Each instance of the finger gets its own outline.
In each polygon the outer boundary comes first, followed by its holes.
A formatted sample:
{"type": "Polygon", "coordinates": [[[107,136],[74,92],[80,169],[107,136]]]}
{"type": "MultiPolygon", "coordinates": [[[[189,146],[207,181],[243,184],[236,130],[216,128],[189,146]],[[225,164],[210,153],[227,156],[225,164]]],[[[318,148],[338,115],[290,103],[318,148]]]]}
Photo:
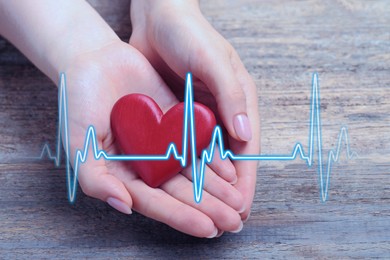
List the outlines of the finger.
{"type": "Polygon", "coordinates": [[[213,221],[215,226],[219,229],[226,231],[235,232],[239,232],[242,228],[242,223],[241,219],[239,215],[235,210],[207,192],[205,190],[203,193],[202,200],[200,203],[196,203],[194,199],[193,193],[192,184],[188,179],[180,174],[178,174],[169,181],[163,184],[161,188],[173,197],[185,204],[197,209],[202,212],[206,215],[213,221]]]}
{"type": "MultiPolygon", "coordinates": [[[[251,141],[245,143],[241,142],[238,142],[231,137],[229,141],[232,150],[234,154],[250,155],[251,154],[255,155],[260,154],[260,126],[258,110],[257,94],[256,87],[252,79],[244,67],[239,59],[237,59],[236,66],[236,75],[248,97],[247,101],[248,109],[248,115],[250,119],[251,127],[253,130],[253,137],[251,141]]],[[[258,161],[234,161],[234,165],[238,176],[238,181],[235,186],[242,194],[245,199],[246,210],[241,215],[242,219],[246,221],[249,216],[251,206],[255,192],[258,161]]]]}
{"type": "MultiPolygon", "coordinates": [[[[121,181],[117,178],[109,174],[106,161],[104,159],[96,160],[94,156],[94,148],[92,143],[85,143],[88,130],[82,126],[71,123],[69,127],[71,131],[71,138],[69,139],[70,163],[72,164],[75,180],[79,182],[81,188],[86,195],[96,198],[108,203],[113,207],[119,211],[126,214],[131,214],[132,200],[127,190],[121,181]],[[83,161],[78,160],[78,166],[75,159],[79,159],[79,155],[84,155],[84,152],[86,156],[83,161]]],[[[104,148],[103,141],[105,138],[98,132],[96,132],[96,139],[98,147],[104,148]]],[[[63,143],[66,147],[65,137],[63,134],[63,143]]],[[[93,128],[94,132],[99,129],[93,128]]]]}
{"type": "MultiPolygon", "coordinates": [[[[220,153],[219,147],[216,143],[212,161],[208,164],[209,167],[223,179],[231,184],[235,184],[237,181],[237,177],[236,172],[234,166],[231,161],[227,158],[226,159],[222,159],[220,153]]],[[[207,148],[208,151],[211,148],[207,148]]]]}
{"type": "MultiPolygon", "coordinates": [[[[239,213],[244,212],[245,208],[244,199],[241,193],[234,187],[219,176],[212,170],[206,166],[204,176],[204,184],[203,189],[209,194],[217,198],[224,203],[235,210],[239,213]]],[[[182,172],[185,177],[192,181],[192,168],[187,166],[182,172]]]]}
{"type": "Polygon", "coordinates": [[[166,224],[177,230],[190,235],[198,237],[206,237],[211,238],[216,236],[218,232],[212,220],[208,216],[196,209],[176,199],[160,189],[156,188],[152,188],[147,185],[140,179],[125,181],[125,183],[131,194],[133,199],[133,209],[146,216],[166,224]]]}
{"type": "Polygon", "coordinates": [[[234,186],[242,195],[244,199],[245,210],[241,214],[242,219],[245,220],[248,216],[251,209],[252,204],[255,192],[256,183],[257,167],[257,162],[253,161],[235,161],[234,164],[238,173],[238,181],[234,186]]]}
{"type": "Polygon", "coordinates": [[[124,185],[119,179],[114,176],[109,174],[107,167],[103,159],[97,161],[93,158],[87,158],[86,163],[82,165],[79,169],[78,175],[78,179],[80,186],[85,194],[92,197],[99,199],[106,202],[111,206],[121,212],[125,214],[131,214],[132,200],[129,193],[124,185]]]}
{"type": "Polygon", "coordinates": [[[216,238],[221,237],[223,235],[224,231],[220,230],[218,230],[218,232],[216,236],[216,238]]]}

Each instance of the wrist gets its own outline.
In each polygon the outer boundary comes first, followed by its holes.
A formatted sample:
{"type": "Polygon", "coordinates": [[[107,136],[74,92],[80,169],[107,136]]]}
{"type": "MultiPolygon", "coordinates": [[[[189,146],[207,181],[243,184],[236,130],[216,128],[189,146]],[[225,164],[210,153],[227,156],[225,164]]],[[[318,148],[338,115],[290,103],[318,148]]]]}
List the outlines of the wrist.
{"type": "Polygon", "coordinates": [[[77,63],[78,57],[86,53],[96,51],[116,42],[121,42],[118,36],[109,28],[105,28],[106,26],[96,26],[89,28],[89,26],[85,26],[79,27],[75,30],[64,29],[63,32],[58,34],[55,41],[47,50],[47,56],[46,61],[48,66],[46,70],[47,71],[46,75],[50,77],[54,82],[58,82],[60,73],[65,72],[75,63],[77,63]]]}
{"type": "Polygon", "coordinates": [[[73,3],[72,10],[68,10],[68,14],[69,18],[65,19],[52,36],[50,43],[47,47],[46,51],[47,75],[57,84],[60,73],[65,72],[77,59],[80,55],[101,49],[110,44],[121,41],[119,38],[106,22],[102,19],[98,13],[85,2],[76,0],[79,3],[73,3]]]}
{"type": "Polygon", "coordinates": [[[148,0],[131,0],[130,15],[132,27],[132,35],[140,34],[147,38],[150,42],[154,42],[163,27],[168,28],[167,26],[163,26],[162,24],[167,24],[179,22],[186,22],[183,18],[191,21],[190,17],[203,17],[200,8],[198,0],[166,0],[162,1],[148,0]]]}
{"type": "Polygon", "coordinates": [[[64,71],[77,56],[83,53],[101,48],[119,39],[112,30],[90,5],[84,1],[74,0],[66,0],[14,1],[0,0],[0,33],[13,44],[42,71],[56,83],[60,72],[64,71]]]}
{"type": "Polygon", "coordinates": [[[140,21],[145,21],[153,19],[156,20],[163,18],[165,14],[173,14],[192,13],[201,14],[199,3],[199,0],[166,0],[162,1],[148,0],[132,0],[130,8],[130,14],[132,25],[140,23],[140,21]]]}
{"type": "Polygon", "coordinates": [[[199,10],[199,0],[166,0],[162,1],[148,0],[132,0],[130,5],[137,4],[135,5],[140,5],[142,4],[146,9],[147,10],[151,10],[155,8],[157,8],[161,9],[161,7],[167,7],[165,8],[173,7],[177,7],[198,8],[199,10]]]}

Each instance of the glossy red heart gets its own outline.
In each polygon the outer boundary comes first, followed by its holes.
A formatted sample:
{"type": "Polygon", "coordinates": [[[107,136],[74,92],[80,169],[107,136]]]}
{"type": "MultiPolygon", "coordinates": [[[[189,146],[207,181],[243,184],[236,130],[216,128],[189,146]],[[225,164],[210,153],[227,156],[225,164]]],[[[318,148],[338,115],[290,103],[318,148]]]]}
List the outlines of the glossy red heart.
{"type": "MultiPolygon", "coordinates": [[[[141,94],[130,94],[119,99],[114,106],[111,113],[111,127],[122,153],[128,155],[165,155],[169,146],[172,141],[176,145],[179,155],[182,155],[184,108],[184,103],[180,103],[174,106],[164,114],[155,101],[149,97],[141,94]]],[[[127,161],[131,166],[145,182],[152,187],[157,187],[178,173],[182,168],[179,160],[177,160],[172,156],[169,160],[161,161],[127,161]]],[[[216,122],[213,112],[204,105],[194,102],[194,119],[195,124],[197,156],[199,156],[202,150],[209,145],[216,122]]],[[[187,166],[191,161],[190,144],[188,141],[188,151],[187,166]]]]}

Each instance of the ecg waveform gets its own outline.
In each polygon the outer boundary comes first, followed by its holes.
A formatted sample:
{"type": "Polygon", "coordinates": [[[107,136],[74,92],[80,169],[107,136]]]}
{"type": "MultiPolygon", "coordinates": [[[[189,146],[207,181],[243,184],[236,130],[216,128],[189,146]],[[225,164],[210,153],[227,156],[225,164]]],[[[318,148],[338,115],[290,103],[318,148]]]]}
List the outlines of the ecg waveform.
{"type": "Polygon", "coordinates": [[[89,127],[86,134],[83,148],[76,150],[72,171],[69,155],[70,155],[70,145],[68,121],[67,104],[66,79],[65,74],[61,74],[58,99],[59,109],[57,140],[56,151],[54,156],[48,144],[44,145],[40,156],[35,158],[42,159],[46,156],[53,161],[57,167],[61,164],[61,135],[63,134],[63,144],[65,152],[68,195],[69,200],[72,204],[75,201],[78,175],[80,164],[85,162],[88,157],[89,148],[91,145],[93,154],[95,160],[102,159],[116,161],[149,160],[167,160],[173,157],[181,163],[182,167],[187,167],[188,141],[190,141],[191,159],[194,199],[197,203],[201,202],[204,182],[205,165],[213,160],[215,149],[219,149],[221,159],[240,160],[273,161],[290,161],[294,160],[299,156],[309,167],[313,166],[315,153],[315,145],[317,149],[319,189],[320,189],[320,198],[324,203],[328,198],[328,192],[332,165],[339,160],[341,151],[342,144],[345,143],[348,160],[358,155],[350,150],[348,130],[345,126],[340,129],[336,148],[328,152],[327,163],[324,164],[321,126],[320,111],[320,98],[318,78],[318,74],[314,73],[312,79],[312,89],[310,107],[310,124],[308,146],[308,152],[305,152],[302,144],[297,142],[290,154],[258,155],[236,155],[231,150],[225,149],[222,134],[222,129],[218,126],[215,127],[210,144],[209,149],[205,149],[201,152],[200,163],[197,163],[196,148],[196,137],[194,121],[192,73],[186,74],[186,89],[185,96],[183,138],[182,142],[183,154],[179,154],[175,144],[171,143],[167,148],[166,153],[161,155],[112,155],[108,154],[103,150],[99,149],[96,138],[96,132],[94,126],[89,127]]]}

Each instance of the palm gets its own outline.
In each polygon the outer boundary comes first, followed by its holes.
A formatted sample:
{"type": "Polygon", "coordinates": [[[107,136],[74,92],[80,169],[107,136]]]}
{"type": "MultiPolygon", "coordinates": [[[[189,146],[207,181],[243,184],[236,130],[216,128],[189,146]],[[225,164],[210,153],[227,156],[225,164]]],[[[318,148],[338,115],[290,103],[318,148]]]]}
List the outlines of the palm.
{"type": "MultiPolygon", "coordinates": [[[[97,133],[99,148],[104,150],[110,154],[118,154],[116,142],[112,135],[110,125],[110,115],[112,107],[117,100],[124,95],[136,92],[145,94],[153,97],[165,109],[175,104],[175,100],[168,90],[163,88],[158,80],[154,71],[150,68],[148,64],[138,52],[126,44],[116,44],[97,51],[85,54],[79,58],[66,73],[67,78],[69,102],[69,124],[72,136],[71,145],[72,152],[77,148],[81,148],[84,141],[86,132],[89,126],[93,125],[97,133]],[[155,94],[163,91],[163,95],[157,95],[155,94]]],[[[116,162],[110,163],[106,161],[102,160],[95,162],[93,160],[84,166],[94,165],[94,167],[104,167],[111,175],[117,175],[124,172],[132,177],[137,176],[126,168],[122,162],[116,162]]]]}
{"type": "MultiPolygon", "coordinates": [[[[118,147],[110,127],[110,115],[112,107],[119,98],[127,94],[136,92],[145,94],[155,99],[164,112],[177,102],[175,97],[159,77],[152,67],[140,53],[130,46],[123,43],[116,43],[99,50],[81,55],[66,72],[68,89],[69,125],[70,129],[72,158],[76,149],[80,149],[83,145],[88,126],[93,125],[96,131],[99,148],[104,150],[109,154],[119,154],[118,147]]],[[[197,204],[193,201],[191,181],[186,178],[190,174],[178,175],[156,189],[151,188],[138,178],[136,173],[131,171],[124,162],[88,159],[80,168],[79,175],[79,182],[84,192],[88,195],[104,200],[110,195],[133,204],[134,209],[145,215],[166,223],[171,226],[184,232],[197,236],[207,236],[215,230],[215,226],[224,230],[234,230],[238,222],[233,209],[213,196],[213,190],[226,190],[225,184],[216,177],[210,180],[206,180],[210,185],[211,194],[205,192],[203,203],[197,204]],[[224,219],[225,223],[217,222],[218,217],[224,219]]],[[[241,202],[239,194],[233,192],[227,200],[237,207],[241,202]]],[[[93,153],[89,153],[90,158],[93,153]]]]}

